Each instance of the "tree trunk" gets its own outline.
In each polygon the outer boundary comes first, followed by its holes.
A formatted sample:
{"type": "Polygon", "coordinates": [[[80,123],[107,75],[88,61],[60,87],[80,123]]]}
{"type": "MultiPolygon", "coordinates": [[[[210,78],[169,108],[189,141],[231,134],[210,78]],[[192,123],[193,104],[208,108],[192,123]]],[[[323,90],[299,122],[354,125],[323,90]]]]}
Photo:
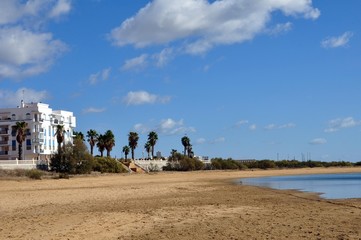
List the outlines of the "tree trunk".
{"type": "Polygon", "coordinates": [[[93,157],[93,151],[94,145],[90,145],[91,154],[93,157]]]}
{"type": "Polygon", "coordinates": [[[23,153],[22,148],[22,143],[19,143],[18,146],[18,160],[22,160],[22,151],[23,153]]]}
{"type": "Polygon", "coordinates": [[[132,160],[134,160],[134,151],[133,147],[131,151],[132,155],[132,160]]]}

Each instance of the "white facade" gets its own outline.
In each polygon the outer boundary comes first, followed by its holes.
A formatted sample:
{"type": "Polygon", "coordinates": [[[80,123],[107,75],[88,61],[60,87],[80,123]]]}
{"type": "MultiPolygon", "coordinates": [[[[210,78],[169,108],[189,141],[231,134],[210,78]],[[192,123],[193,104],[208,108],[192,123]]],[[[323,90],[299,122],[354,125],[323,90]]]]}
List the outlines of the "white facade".
{"type": "Polygon", "coordinates": [[[74,117],[72,112],[60,110],[52,110],[48,104],[40,103],[24,103],[23,100],[18,108],[12,108],[0,109],[0,160],[12,160],[18,158],[18,144],[16,140],[16,132],[13,128],[16,124],[16,122],[21,122],[23,121],[27,123],[27,130],[26,139],[23,144],[23,159],[30,160],[34,159],[41,160],[49,160],[51,156],[57,152],[57,142],[55,134],[57,125],[63,125],[65,130],[64,135],[64,143],[73,143],[73,132],[76,125],[76,118],[74,117]]]}

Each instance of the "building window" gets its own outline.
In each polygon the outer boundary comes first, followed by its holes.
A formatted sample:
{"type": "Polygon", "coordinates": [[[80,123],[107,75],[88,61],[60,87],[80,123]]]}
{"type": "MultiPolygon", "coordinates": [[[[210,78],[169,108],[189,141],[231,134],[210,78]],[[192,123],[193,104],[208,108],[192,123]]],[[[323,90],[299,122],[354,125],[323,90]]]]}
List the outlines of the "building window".
{"type": "Polygon", "coordinates": [[[27,120],[31,120],[31,114],[30,113],[26,113],[26,118],[27,120]]]}
{"type": "Polygon", "coordinates": [[[16,120],[16,115],[14,114],[13,113],[11,119],[14,120],[16,120]]]}
{"type": "Polygon", "coordinates": [[[27,139],[26,142],[26,150],[31,150],[31,139],[27,139]]]}
{"type": "Polygon", "coordinates": [[[14,138],[16,136],[17,132],[15,126],[12,126],[12,130],[11,134],[14,138]]]}
{"type": "Polygon", "coordinates": [[[12,151],[16,151],[16,140],[12,140],[12,151]]]}

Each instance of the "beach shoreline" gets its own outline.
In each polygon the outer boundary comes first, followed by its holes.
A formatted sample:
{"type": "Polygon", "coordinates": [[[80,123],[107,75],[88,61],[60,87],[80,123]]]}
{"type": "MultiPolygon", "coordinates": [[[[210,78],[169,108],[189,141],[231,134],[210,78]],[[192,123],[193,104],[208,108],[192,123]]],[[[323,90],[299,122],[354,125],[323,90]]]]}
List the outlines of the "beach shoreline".
{"type": "Polygon", "coordinates": [[[150,174],[130,174],[78,177],[67,179],[49,179],[35,181],[0,180],[0,239],[170,239],[299,239],[303,238],[314,239],[359,239],[361,235],[361,199],[335,200],[323,199],[314,194],[290,190],[279,190],[236,184],[237,179],[252,177],[279,176],[305,174],[319,174],[361,172],[361,168],[320,168],[269,170],[178,172],[165,172],[150,174]]]}

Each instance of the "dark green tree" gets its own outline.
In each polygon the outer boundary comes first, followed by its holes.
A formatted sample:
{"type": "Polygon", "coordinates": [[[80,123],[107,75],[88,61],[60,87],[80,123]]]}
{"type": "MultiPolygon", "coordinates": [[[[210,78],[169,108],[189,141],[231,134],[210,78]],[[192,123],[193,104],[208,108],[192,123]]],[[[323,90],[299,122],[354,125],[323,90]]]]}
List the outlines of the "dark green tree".
{"type": "Polygon", "coordinates": [[[158,138],[158,136],[156,132],[155,131],[151,131],[148,135],[148,143],[150,144],[151,150],[151,154],[153,160],[154,157],[154,146],[156,145],[158,138]]]}
{"type": "Polygon", "coordinates": [[[18,144],[18,159],[21,160],[22,160],[23,146],[23,142],[25,141],[26,137],[26,130],[28,125],[26,122],[22,121],[23,122],[16,122],[16,126],[15,124],[14,129],[16,132],[16,140],[18,144]]]}
{"type": "Polygon", "coordinates": [[[103,136],[104,136],[104,146],[107,152],[107,157],[110,157],[110,153],[112,150],[112,149],[115,145],[115,137],[111,130],[107,130],[103,136]]]}
{"type": "Polygon", "coordinates": [[[124,146],[122,150],[125,156],[125,160],[127,160],[128,155],[130,151],[130,150],[129,146],[125,145],[127,146],[124,146]]]}
{"type": "Polygon", "coordinates": [[[183,136],[185,137],[182,137],[181,141],[183,146],[184,146],[184,156],[188,155],[187,154],[187,151],[190,145],[190,140],[187,136],[183,136]]]}
{"type": "Polygon", "coordinates": [[[134,132],[130,132],[128,135],[128,140],[129,146],[131,149],[132,158],[133,160],[135,159],[134,156],[134,151],[137,146],[139,138],[138,133],[134,132]]]}
{"type": "Polygon", "coordinates": [[[92,156],[93,154],[93,150],[95,145],[98,140],[98,136],[99,136],[97,132],[95,130],[91,129],[88,131],[87,132],[87,141],[89,142],[90,148],[90,152],[92,156]]]}
{"type": "Polygon", "coordinates": [[[105,139],[104,135],[100,134],[99,135],[97,139],[98,140],[96,145],[97,145],[99,152],[100,152],[100,156],[103,157],[103,153],[105,149],[105,139]]]}
{"type": "Polygon", "coordinates": [[[58,154],[62,155],[61,154],[63,153],[60,151],[62,151],[61,144],[63,143],[64,139],[64,134],[65,130],[64,129],[64,125],[57,125],[56,128],[55,137],[56,135],[58,146],[58,154]]]}

